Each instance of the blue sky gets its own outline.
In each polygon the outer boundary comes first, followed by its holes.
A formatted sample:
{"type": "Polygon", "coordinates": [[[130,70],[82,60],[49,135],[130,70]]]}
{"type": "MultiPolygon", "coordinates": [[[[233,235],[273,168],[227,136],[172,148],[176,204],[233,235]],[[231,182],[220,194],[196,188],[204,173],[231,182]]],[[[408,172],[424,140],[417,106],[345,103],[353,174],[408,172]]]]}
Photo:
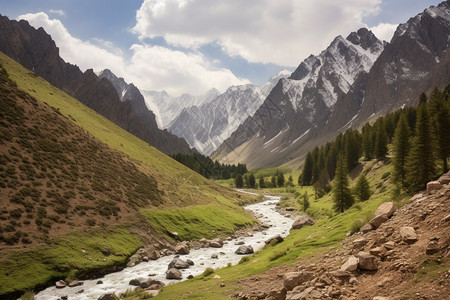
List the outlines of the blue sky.
{"type": "Polygon", "coordinates": [[[298,64],[310,54],[318,54],[339,34],[345,36],[361,27],[369,27],[380,37],[389,40],[397,24],[405,22],[431,5],[436,5],[441,1],[421,0],[344,0],[339,1],[321,0],[229,0],[225,2],[220,0],[42,0],[0,0],[0,14],[6,15],[12,19],[25,18],[35,27],[43,27],[52,36],[60,50],[62,58],[84,70],[90,67],[97,71],[107,68],[143,89],[160,91],[165,90],[175,96],[182,93],[201,94],[214,87],[223,92],[229,85],[249,83],[260,84],[283,69],[294,70],[298,64]]]}

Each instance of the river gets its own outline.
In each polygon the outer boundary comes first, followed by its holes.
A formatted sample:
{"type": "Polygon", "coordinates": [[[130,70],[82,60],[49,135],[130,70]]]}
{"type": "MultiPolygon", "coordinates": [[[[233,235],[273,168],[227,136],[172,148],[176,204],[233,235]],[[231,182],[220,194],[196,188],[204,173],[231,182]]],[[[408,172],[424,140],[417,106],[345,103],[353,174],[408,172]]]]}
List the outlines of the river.
{"type": "MultiPolygon", "coordinates": [[[[288,234],[294,220],[284,216],[276,211],[276,204],[281,198],[277,196],[265,196],[265,200],[259,203],[246,206],[246,209],[253,212],[257,218],[264,224],[270,225],[270,227],[261,232],[259,231],[252,232],[252,236],[242,236],[232,240],[225,241],[222,248],[208,248],[192,249],[188,255],[181,255],[180,258],[184,260],[191,259],[195,264],[188,269],[182,270],[184,281],[190,275],[196,276],[201,274],[206,268],[210,267],[214,269],[224,267],[229,263],[236,265],[243,256],[234,253],[239,246],[235,244],[242,241],[246,245],[252,246],[255,251],[259,250],[265,245],[264,241],[275,235],[279,234],[284,237],[288,234]],[[214,259],[210,258],[212,254],[218,254],[218,258],[214,259]]],[[[179,280],[166,280],[165,275],[168,265],[173,259],[175,255],[161,257],[157,260],[147,262],[143,262],[132,267],[128,267],[118,272],[108,274],[103,277],[92,280],[84,280],[83,285],[75,287],[66,287],[61,289],[57,289],[53,286],[46,289],[38,293],[35,297],[36,300],[56,300],[63,296],[68,296],[68,299],[98,299],[102,294],[114,292],[118,294],[129,289],[134,289],[134,286],[129,285],[130,280],[137,278],[151,278],[171,285],[179,280]],[[96,284],[100,279],[104,283],[96,284]]]]}

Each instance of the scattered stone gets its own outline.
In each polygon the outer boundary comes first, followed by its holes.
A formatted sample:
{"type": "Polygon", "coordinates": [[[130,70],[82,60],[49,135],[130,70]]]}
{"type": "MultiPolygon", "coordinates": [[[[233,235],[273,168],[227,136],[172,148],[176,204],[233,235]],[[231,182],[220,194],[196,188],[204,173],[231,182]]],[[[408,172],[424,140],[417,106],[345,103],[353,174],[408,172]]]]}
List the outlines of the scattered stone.
{"type": "Polygon", "coordinates": [[[191,259],[187,259],[186,262],[191,266],[195,265],[194,264],[194,263],[191,259]]]}
{"type": "Polygon", "coordinates": [[[362,251],[358,253],[358,260],[359,258],[358,268],[362,270],[371,270],[369,271],[377,270],[378,268],[378,264],[375,256],[372,255],[366,252],[362,252],[362,251]]]}
{"type": "Polygon", "coordinates": [[[74,280],[75,281],[71,281],[68,285],[70,287],[74,287],[78,286],[83,285],[83,282],[82,281],[74,280]]]}
{"type": "Polygon", "coordinates": [[[397,208],[394,204],[393,202],[385,202],[378,207],[374,214],[376,216],[384,215],[388,218],[389,218],[396,212],[397,208]]]}
{"type": "Polygon", "coordinates": [[[172,268],[166,271],[166,279],[173,279],[178,280],[182,279],[182,272],[175,268],[172,268]]]}
{"type": "Polygon", "coordinates": [[[146,280],[142,278],[136,278],[138,279],[133,279],[129,281],[129,285],[136,286],[140,286],[141,282],[142,281],[146,280]]]}
{"type": "Polygon", "coordinates": [[[342,271],[346,271],[351,272],[356,271],[358,266],[359,260],[358,258],[352,255],[352,256],[349,257],[345,263],[341,266],[340,270],[342,271]]]}
{"type": "Polygon", "coordinates": [[[442,219],[442,222],[446,222],[450,221],[450,214],[446,216],[442,219]]]}
{"type": "Polygon", "coordinates": [[[243,245],[246,243],[243,241],[238,241],[240,242],[236,242],[235,245],[243,245]]]}
{"type": "Polygon", "coordinates": [[[64,280],[60,280],[55,283],[56,288],[60,289],[66,287],[66,282],[64,280]]]}
{"type": "Polygon", "coordinates": [[[115,293],[106,293],[108,294],[104,294],[99,297],[98,300],[115,300],[116,298],[114,294],[115,293]]]}
{"type": "Polygon", "coordinates": [[[289,291],[294,289],[297,286],[303,283],[312,279],[313,277],[313,273],[304,271],[302,272],[289,272],[284,274],[283,285],[285,289],[289,291]]]}
{"type": "Polygon", "coordinates": [[[215,239],[209,242],[209,246],[215,248],[222,248],[223,246],[223,241],[220,239],[215,239]]]}
{"type": "Polygon", "coordinates": [[[148,289],[144,290],[144,293],[148,296],[152,298],[152,297],[156,297],[159,293],[159,291],[154,289],[148,289]]]}
{"type": "Polygon", "coordinates": [[[426,249],[426,253],[427,255],[431,255],[436,253],[440,251],[440,249],[439,244],[437,240],[433,239],[428,244],[426,249]]]}
{"type": "Polygon", "coordinates": [[[185,261],[179,258],[175,258],[169,263],[168,268],[169,269],[175,268],[176,269],[188,269],[190,265],[185,261]]]}
{"type": "Polygon", "coordinates": [[[377,296],[372,299],[373,300],[391,300],[387,297],[379,296],[377,296]]]}
{"type": "Polygon", "coordinates": [[[359,281],[355,278],[357,277],[351,277],[349,281],[349,283],[353,285],[358,284],[359,284],[359,281]]]}
{"type": "Polygon", "coordinates": [[[368,242],[368,240],[364,238],[358,238],[360,239],[356,239],[352,242],[354,250],[355,249],[360,249],[365,246],[368,242]]]}
{"type": "Polygon", "coordinates": [[[365,234],[373,230],[373,228],[371,224],[369,223],[366,224],[360,228],[360,232],[364,234],[365,234]]]}
{"type": "Polygon", "coordinates": [[[279,243],[283,242],[284,238],[279,234],[278,234],[275,236],[270,238],[265,241],[265,244],[269,244],[273,241],[277,241],[274,243],[279,243]]]}
{"type": "Polygon", "coordinates": [[[260,225],[261,227],[267,229],[271,227],[271,225],[263,223],[263,224],[260,225]]]}
{"type": "Polygon", "coordinates": [[[288,211],[296,211],[296,208],[294,207],[286,207],[285,210],[288,211]]]}
{"type": "Polygon", "coordinates": [[[382,256],[386,251],[386,249],[385,248],[381,246],[382,247],[378,247],[370,249],[369,252],[370,254],[378,257],[382,256]]]}
{"type": "Polygon", "coordinates": [[[128,263],[127,262],[127,267],[132,267],[139,263],[139,258],[140,254],[138,253],[136,253],[130,257],[128,263]]]}
{"type": "Polygon", "coordinates": [[[148,256],[143,256],[141,260],[144,262],[148,262],[149,260],[148,256]]]}
{"type": "Polygon", "coordinates": [[[442,184],[438,181],[432,181],[427,183],[427,187],[426,187],[428,195],[429,194],[433,194],[435,193],[442,188],[442,184]]]}
{"type": "Polygon", "coordinates": [[[171,235],[172,236],[176,238],[180,237],[179,236],[178,232],[172,232],[171,235]]]}
{"type": "Polygon", "coordinates": [[[149,259],[154,260],[158,260],[156,259],[160,258],[160,253],[158,251],[154,250],[154,252],[153,250],[149,256],[149,259]]]}
{"type": "Polygon", "coordinates": [[[144,283],[140,285],[141,288],[149,290],[158,290],[165,286],[166,285],[162,282],[157,280],[148,279],[150,280],[145,281],[144,283]]]}
{"type": "Polygon", "coordinates": [[[387,250],[391,250],[395,248],[395,242],[391,241],[387,241],[389,242],[384,243],[384,245],[383,245],[387,250]]]}
{"type": "Polygon", "coordinates": [[[220,286],[221,287],[225,287],[225,284],[224,283],[220,283],[219,287],[220,286]]]}
{"type": "Polygon", "coordinates": [[[102,254],[106,256],[109,256],[111,253],[111,251],[109,247],[107,246],[105,246],[101,251],[102,254]]]}
{"type": "Polygon", "coordinates": [[[187,279],[192,279],[195,277],[191,274],[189,275],[188,275],[187,279]]]}
{"type": "Polygon", "coordinates": [[[63,295],[62,297],[61,295],[61,300],[68,300],[68,295],[63,295]]]}
{"type": "Polygon", "coordinates": [[[314,225],[314,221],[310,218],[306,216],[299,216],[294,222],[291,228],[292,229],[299,229],[303,227],[303,226],[310,225],[314,225]]]}
{"type": "Polygon", "coordinates": [[[416,233],[413,227],[405,226],[400,228],[400,234],[403,241],[410,244],[416,242],[418,238],[416,233]]]}
{"type": "Polygon", "coordinates": [[[375,229],[376,229],[382,224],[388,220],[388,217],[384,214],[380,214],[382,215],[379,215],[370,220],[369,224],[375,229]]]}
{"type": "Polygon", "coordinates": [[[76,292],[76,294],[80,294],[84,292],[84,289],[80,289],[80,290],[76,292]]]}
{"type": "Polygon", "coordinates": [[[212,278],[216,279],[220,279],[221,277],[218,275],[216,275],[212,278]]]}
{"type": "Polygon", "coordinates": [[[212,255],[211,253],[211,258],[214,259],[218,259],[218,254],[217,253],[213,253],[212,255]]]}
{"type": "Polygon", "coordinates": [[[178,254],[185,255],[190,253],[189,247],[188,246],[186,242],[180,242],[182,243],[178,243],[175,247],[175,253],[178,254]]]}
{"type": "Polygon", "coordinates": [[[96,282],[97,285],[102,284],[103,284],[103,281],[100,280],[96,282]]]}
{"type": "Polygon", "coordinates": [[[242,245],[244,246],[240,246],[235,252],[235,254],[241,255],[250,254],[254,253],[254,251],[252,247],[253,246],[248,246],[242,245]]]}
{"type": "Polygon", "coordinates": [[[266,299],[275,300],[284,300],[286,297],[286,288],[285,290],[284,286],[278,286],[270,291],[268,294],[266,299]]]}

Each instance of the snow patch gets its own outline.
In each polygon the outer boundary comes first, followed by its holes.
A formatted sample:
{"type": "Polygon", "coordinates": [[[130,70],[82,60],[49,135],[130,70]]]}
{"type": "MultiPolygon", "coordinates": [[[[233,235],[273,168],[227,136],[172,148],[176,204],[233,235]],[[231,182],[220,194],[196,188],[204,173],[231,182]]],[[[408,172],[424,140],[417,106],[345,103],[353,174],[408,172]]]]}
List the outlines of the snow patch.
{"type": "Polygon", "coordinates": [[[307,134],[309,133],[310,129],[309,129],[306,131],[296,139],[291,143],[294,144],[307,134]]]}

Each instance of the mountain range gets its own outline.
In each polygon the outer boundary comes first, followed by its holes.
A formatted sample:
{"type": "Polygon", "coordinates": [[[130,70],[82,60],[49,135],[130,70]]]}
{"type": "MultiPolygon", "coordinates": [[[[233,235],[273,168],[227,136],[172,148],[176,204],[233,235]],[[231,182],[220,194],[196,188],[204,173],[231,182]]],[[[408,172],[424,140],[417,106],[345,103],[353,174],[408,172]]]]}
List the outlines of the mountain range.
{"type": "Polygon", "coordinates": [[[362,123],[402,107],[417,104],[417,95],[436,86],[442,88],[449,82],[449,62],[448,43],[450,39],[450,2],[446,1],[436,6],[432,6],[403,24],[399,25],[390,43],[382,43],[368,29],[361,29],[352,33],[345,39],[339,36],[331,43],[329,47],[317,56],[311,56],[304,60],[289,78],[280,80],[254,115],[249,117],[211,156],[227,163],[239,162],[248,164],[249,168],[256,168],[286,164],[298,167],[305,153],[317,145],[325,142],[349,127],[357,127],[362,123]]]}

